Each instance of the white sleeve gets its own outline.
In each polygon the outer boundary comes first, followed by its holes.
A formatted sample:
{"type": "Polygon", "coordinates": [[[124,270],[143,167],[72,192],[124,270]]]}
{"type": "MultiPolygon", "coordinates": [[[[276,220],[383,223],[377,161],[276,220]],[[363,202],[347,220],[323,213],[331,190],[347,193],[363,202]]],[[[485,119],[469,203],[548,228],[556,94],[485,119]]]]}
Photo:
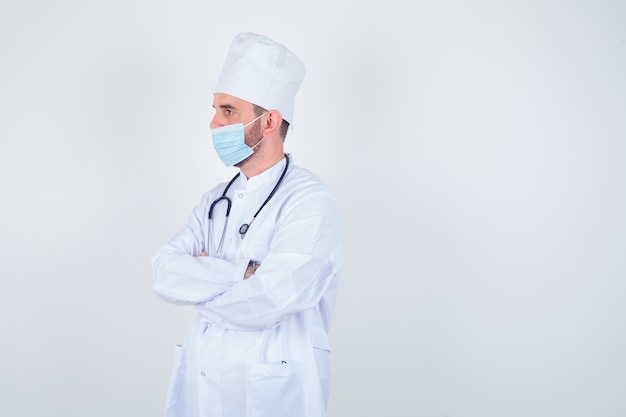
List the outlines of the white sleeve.
{"type": "Polygon", "coordinates": [[[168,302],[178,305],[193,305],[210,300],[224,292],[243,277],[247,266],[247,260],[228,261],[220,258],[204,256],[195,256],[204,250],[203,218],[206,212],[204,200],[196,206],[187,223],[177,234],[152,257],[151,261],[153,276],[153,289],[160,298],[168,302]]]}
{"type": "Polygon", "coordinates": [[[301,192],[298,196],[290,196],[289,201],[281,210],[281,214],[267,254],[253,276],[246,280],[238,280],[218,297],[201,303],[197,307],[198,312],[211,321],[250,328],[265,328],[270,327],[284,316],[315,307],[326,293],[329,287],[336,285],[341,261],[341,231],[338,212],[334,200],[328,192],[323,189],[301,192]]]}

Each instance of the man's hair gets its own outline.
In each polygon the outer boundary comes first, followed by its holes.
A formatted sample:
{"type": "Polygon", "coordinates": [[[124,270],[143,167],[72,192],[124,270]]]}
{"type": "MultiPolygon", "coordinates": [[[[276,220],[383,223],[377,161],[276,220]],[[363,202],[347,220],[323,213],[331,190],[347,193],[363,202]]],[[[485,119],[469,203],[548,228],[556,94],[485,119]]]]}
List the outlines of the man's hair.
{"type": "MultiPolygon", "coordinates": [[[[287,135],[288,130],[290,125],[287,121],[283,119],[282,122],[280,129],[280,134],[283,140],[284,141],[287,135]]],[[[267,110],[257,105],[253,104],[253,110],[256,116],[259,116],[266,112],[267,110]]]]}

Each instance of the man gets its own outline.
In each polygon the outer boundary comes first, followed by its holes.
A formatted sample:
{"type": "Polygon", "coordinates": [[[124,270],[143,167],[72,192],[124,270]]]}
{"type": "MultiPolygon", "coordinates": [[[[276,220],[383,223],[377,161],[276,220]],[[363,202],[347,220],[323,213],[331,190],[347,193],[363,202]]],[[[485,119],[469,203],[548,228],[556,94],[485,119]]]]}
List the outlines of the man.
{"type": "Polygon", "coordinates": [[[198,314],[183,344],[176,347],[174,369],[166,406],[166,416],[222,417],[267,416],[275,417],[324,416],[330,387],[328,334],[342,263],[342,237],[337,205],[327,186],[312,173],[295,165],[283,148],[289,124],[293,121],[294,98],[304,77],[305,69],[300,60],[286,47],[258,34],[242,33],[234,38],[215,89],[213,104],[216,112],[210,126],[215,150],[226,165],[239,167],[239,173],[229,182],[221,183],[204,195],[183,227],[152,259],[154,290],[159,297],[172,304],[194,306],[198,314]]]}

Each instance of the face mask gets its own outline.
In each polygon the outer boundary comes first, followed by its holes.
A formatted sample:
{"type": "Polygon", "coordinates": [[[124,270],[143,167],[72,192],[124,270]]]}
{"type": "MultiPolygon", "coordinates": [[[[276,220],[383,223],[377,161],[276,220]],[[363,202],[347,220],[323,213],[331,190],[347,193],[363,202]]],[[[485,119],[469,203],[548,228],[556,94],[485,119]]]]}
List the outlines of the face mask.
{"type": "Polygon", "coordinates": [[[245,142],[245,136],[244,129],[264,115],[264,113],[246,124],[239,123],[228,125],[213,129],[211,129],[211,133],[213,144],[218,156],[226,166],[232,166],[240,162],[252,154],[254,149],[259,145],[264,138],[252,147],[248,146],[245,142]]]}

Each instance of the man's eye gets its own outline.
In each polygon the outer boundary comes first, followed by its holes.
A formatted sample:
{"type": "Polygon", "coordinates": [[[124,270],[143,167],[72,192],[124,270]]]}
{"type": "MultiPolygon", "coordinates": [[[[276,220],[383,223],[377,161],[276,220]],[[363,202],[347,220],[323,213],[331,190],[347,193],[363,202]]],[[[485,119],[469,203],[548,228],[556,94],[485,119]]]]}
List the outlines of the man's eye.
{"type": "Polygon", "coordinates": [[[229,116],[230,114],[231,116],[233,112],[231,111],[233,110],[225,109],[225,115],[229,116]]]}

